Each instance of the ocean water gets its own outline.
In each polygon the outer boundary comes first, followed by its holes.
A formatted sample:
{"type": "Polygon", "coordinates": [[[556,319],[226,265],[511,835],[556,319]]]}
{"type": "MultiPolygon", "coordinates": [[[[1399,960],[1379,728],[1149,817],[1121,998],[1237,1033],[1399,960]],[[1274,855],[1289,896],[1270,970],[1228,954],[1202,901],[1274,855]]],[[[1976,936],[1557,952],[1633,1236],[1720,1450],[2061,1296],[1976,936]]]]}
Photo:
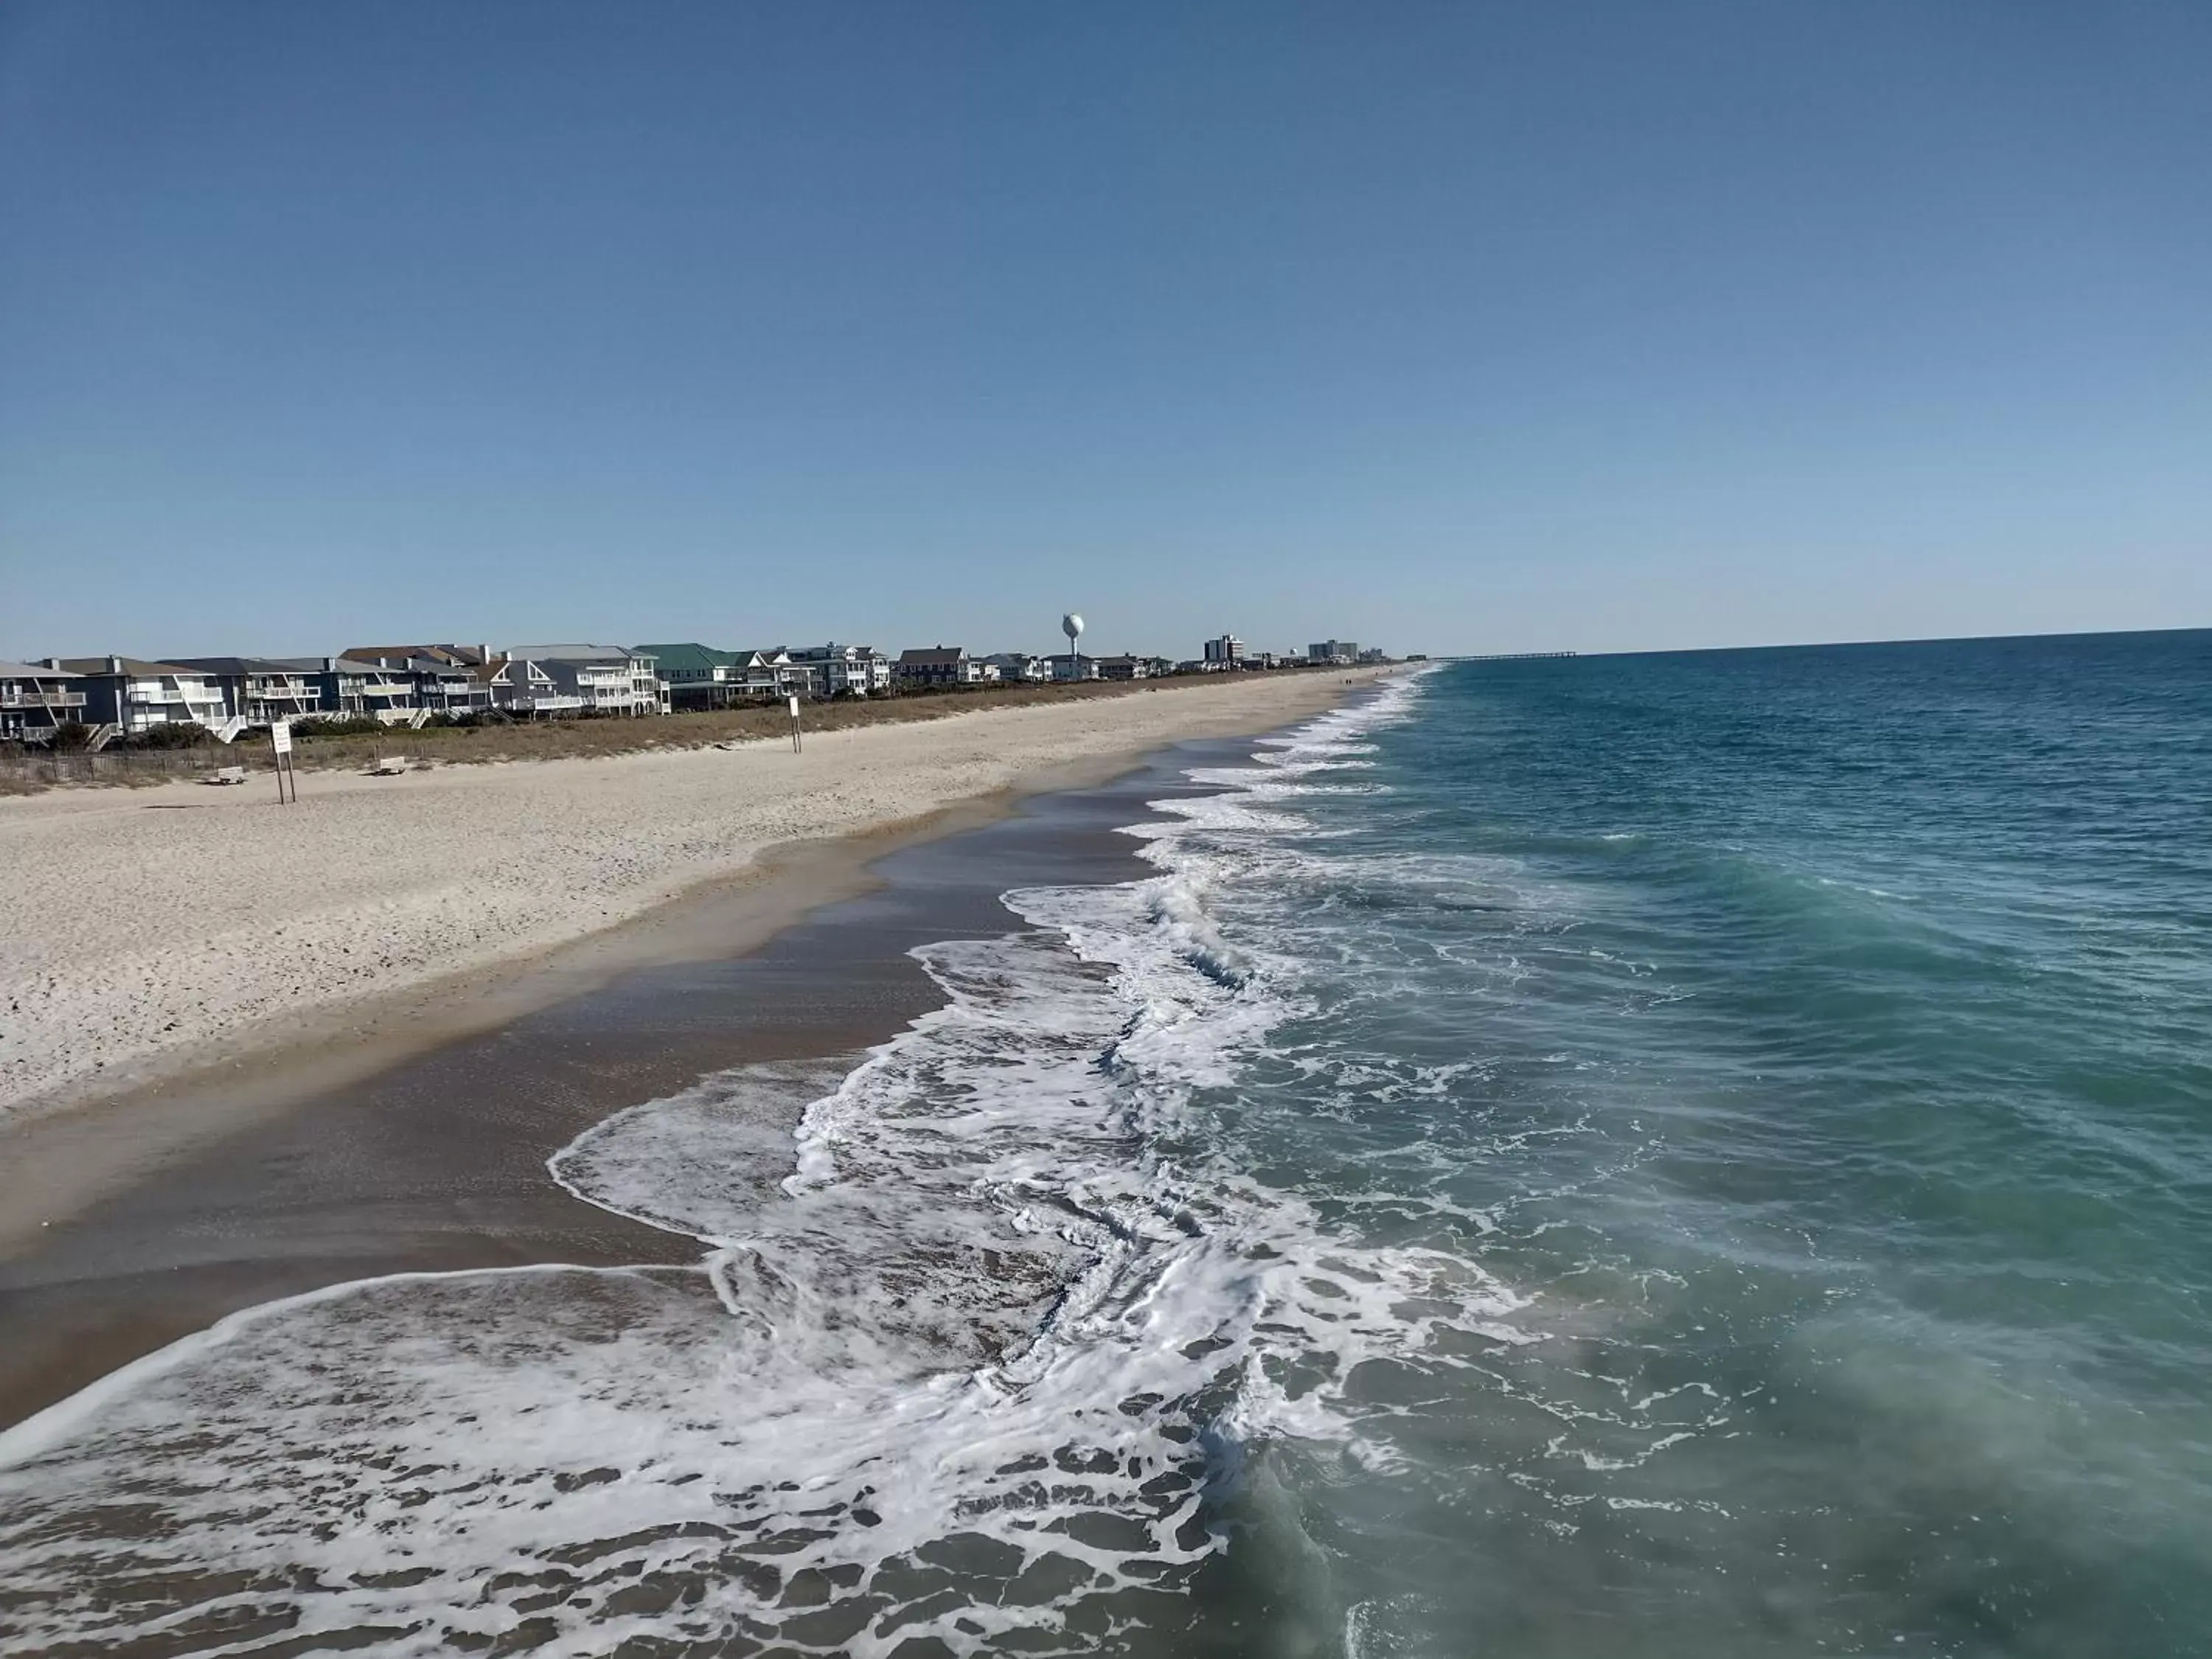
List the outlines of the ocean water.
{"type": "Polygon", "coordinates": [[[1006,934],[921,950],[944,1005],[868,1054],[724,1073],[618,1115],[562,1152],[550,1173],[583,1198],[700,1240],[697,1270],[523,1271],[380,1279],[252,1310],[0,1437],[0,1644],[9,1652],[1444,1656],[2188,1656],[2212,1649],[2212,633],[1437,665],[1191,779],[1130,832],[1153,873],[1130,884],[1010,891],[1006,934]]]}

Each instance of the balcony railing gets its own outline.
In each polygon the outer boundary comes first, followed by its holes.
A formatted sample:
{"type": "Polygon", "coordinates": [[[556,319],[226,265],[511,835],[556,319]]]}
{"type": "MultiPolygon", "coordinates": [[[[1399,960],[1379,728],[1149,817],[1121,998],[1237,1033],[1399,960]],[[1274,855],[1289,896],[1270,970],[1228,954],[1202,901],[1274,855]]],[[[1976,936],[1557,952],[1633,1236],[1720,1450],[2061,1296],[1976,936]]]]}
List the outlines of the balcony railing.
{"type": "Polygon", "coordinates": [[[86,702],[86,694],[76,692],[52,692],[0,690],[0,708],[17,709],[58,708],[82,708],[86,702]]]}

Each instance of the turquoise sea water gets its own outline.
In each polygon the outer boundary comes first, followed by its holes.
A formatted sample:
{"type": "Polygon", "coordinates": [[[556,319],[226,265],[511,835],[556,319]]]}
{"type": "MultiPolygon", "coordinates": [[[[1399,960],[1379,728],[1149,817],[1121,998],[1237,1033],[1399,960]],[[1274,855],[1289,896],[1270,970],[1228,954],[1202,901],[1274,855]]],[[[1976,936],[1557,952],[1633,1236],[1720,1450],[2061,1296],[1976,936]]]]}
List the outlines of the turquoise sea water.
{"type": "Polygon", "coordinates": [[[1009,891],[1007,933],[920,950],[945,1006],[874,1052],[814,1067],[744,1067],[623,1113],[559,1154],[550,1173],[584,1198],[698,1238],[698,1270],[538,1270],[372,1282],[245,1315],[0,1439],[0,1630],[22,1651],[1248,1656],[2179,1657],[2212,1644],[2212,633],[1444,665],[1226,761],[1210,757],[1128,831],[1153,872],[1138,882],[1009,891]]]}
{"type": "Polygon", "coordinates": [[[1219,1134],[1360,1237],[1463,1253],[1531,1302],[1517,1318],[1542,1340],[1492,1349],[1450,1375],[1378,1366],[1352,1391],[1406,1450],[1406,1468],[1337,1489],[1315,1468],[1291,1477],[1396,1634],[1380,1651],[1695,1654],[1783,1652],[2183,1655],[2212,1644],[2212,633],[1460,665],[1433,676],[1404,720],[1374,731],[1370,778],[1391,793],[1304,802],[1314,836],[1296,878],[1224,897],[1224,933],[1265,933],[1310,1004],[1220,1105],[1219,1134]]]}

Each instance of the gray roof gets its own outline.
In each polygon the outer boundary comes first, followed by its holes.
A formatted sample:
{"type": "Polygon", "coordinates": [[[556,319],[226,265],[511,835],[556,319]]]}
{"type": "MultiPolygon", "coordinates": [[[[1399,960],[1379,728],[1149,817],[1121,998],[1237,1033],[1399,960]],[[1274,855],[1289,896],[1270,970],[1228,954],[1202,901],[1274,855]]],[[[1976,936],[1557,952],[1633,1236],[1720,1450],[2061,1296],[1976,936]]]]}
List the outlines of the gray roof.
{"type": "Polygon", "coordinates": [[[70,671],[44,667],[40,665],[0,660],[0,678],[61,678],[82,677],[70,671]]]}
{"type": "Polygon", "coordinates": [[[508,647],[495,653],[511,658],[542,661],[629,661],[634,654],[624,647],[585,643],[562,643],[544,645],[508,647]]]}
{"type": "Polygon", "coordinates": [[[342,656],[335,659],[335,670],[327,665],[331,659],[318,656],[267,660],[264,666],[280,671],[304,674],[319,674],[333,672],[353,675],[405,672],[408,669],[404,662],[387,667],[374,660],[358,659],[342,656]]]}
{"type": "Polygon", "coordinates": [[[173,663],[125,657],[113,658],[103,656],[61,659],[73,672],[93,677],[107,675],[115,672],[109,667],[111,660],[120,662],[122,672],[136,678],[158,677],[181,674],[198,677],[206,672],[173,663]]]}
{"type": "Polygon", "coordinates": [[[234,675],[320,672],[322,663],[321,658],[287,659],[235,657],[181,657],[167,659],[174,665],[204,673],[234,675]]]}

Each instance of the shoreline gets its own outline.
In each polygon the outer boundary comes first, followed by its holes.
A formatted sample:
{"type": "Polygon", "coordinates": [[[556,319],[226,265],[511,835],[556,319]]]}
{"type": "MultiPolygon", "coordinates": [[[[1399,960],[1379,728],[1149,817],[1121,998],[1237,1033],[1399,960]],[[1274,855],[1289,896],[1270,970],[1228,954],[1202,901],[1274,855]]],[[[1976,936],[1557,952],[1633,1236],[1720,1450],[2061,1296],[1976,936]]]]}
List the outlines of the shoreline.
{"type": "MultiPolygon", "coordinates": [[[[930,1003],[931,988],[904,949],[924,939],[1007,927],[996,900],[1013,868],[1042,879],[1121,879],[1136,870],[1133,849],[1109,833],[1176,783],[1160,769],[1195,738],[1035,770],[1012,787],[895,825],[773,850],[751,866],[631,922],[549,953],[500,994],[447,1009],[445,1025],[408,1026],[395,1008],[381,1025],[262,1051],[91,1106],[51,1113],[0,1134],[0,1326],[18,1334],[0,1368],[0,1427],[23,1419],[126,1364],[245,1308],[359,1278],[559,1261],[579,1266],[676,1266],[696,1261],[696,1243],[582,1203],[547,1175],[544,1160],[577,1133],[640,1100],[665,1097],[734,1064],[840,1061],[892,1034],[930,1003]]],[[[767,1154],[788,1152],[789,1121],[761,1124],[767,1154]]],[[[1237,733],[1245,738],[1297,723],[1296,711],[1237,733]]]]}

